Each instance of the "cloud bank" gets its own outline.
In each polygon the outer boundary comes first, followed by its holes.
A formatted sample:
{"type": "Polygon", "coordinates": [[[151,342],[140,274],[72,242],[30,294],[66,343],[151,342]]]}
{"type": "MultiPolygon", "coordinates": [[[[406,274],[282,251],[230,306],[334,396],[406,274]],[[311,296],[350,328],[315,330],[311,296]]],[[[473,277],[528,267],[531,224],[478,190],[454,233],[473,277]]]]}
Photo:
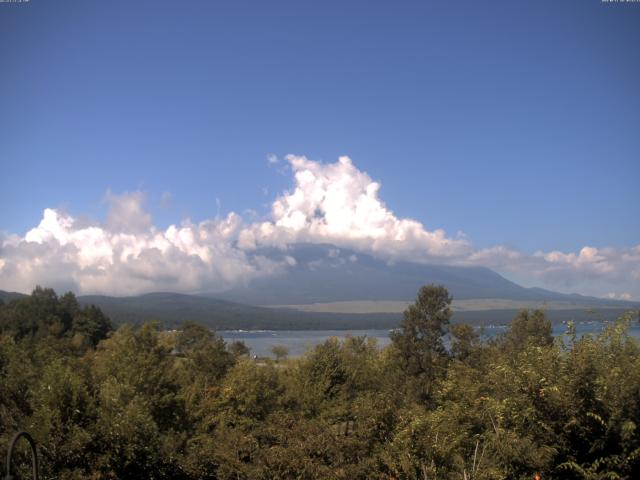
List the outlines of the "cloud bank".
{"type": "Polygon", "coordinates": [[[340,157],[336,163],[326,164],[290,154],[286,159],[293,175],[293,187],[273,200],[269,219],[247,221],[235,213],[194,224],[188,221],[161,230],[154,226],[151,217],[144,209],[144,197],[141,191],[116,195],[107,191],[108,214],[105,222],[81,221],[60,210],[45,208],[41,222],[23,236],[13,234],[0,236],[0,289],[29,292],[37,283],[77,292],[128,295],[156,291],[197,292],[216,292],[249,282],[253,278],[278,274],[295,264],[295,260],[286,254],[288,243],[330,243],[390,260],[408,260],[426,263],[486,266],[531,285],[619,299],[640,299],[640,245],[624,249],[584,247],[578,252],[542,251],[529,255],[501,246],[478,250],[464,236],[449,236],[441,229],[429,230],[418,220],[397,217],[380,197],[380,184],[355,167],[348,157],[340,157]],[[279,251],[281,255],[265,254],[267,246],[270,252],[279,251]]]}

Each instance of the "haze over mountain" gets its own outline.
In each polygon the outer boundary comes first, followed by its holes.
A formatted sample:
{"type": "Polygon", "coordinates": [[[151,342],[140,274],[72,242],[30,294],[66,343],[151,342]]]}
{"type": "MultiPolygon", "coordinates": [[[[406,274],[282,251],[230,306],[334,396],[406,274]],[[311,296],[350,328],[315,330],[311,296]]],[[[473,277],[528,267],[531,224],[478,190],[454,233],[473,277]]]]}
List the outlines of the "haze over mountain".
{"type": "Polygon", "coordinates": [[[274,250],[260,252],[268,258],[285,255],[295,261],[284,272],[265,278],[252,279],[247,285],[210,295],[215,297],[255,305],[297,305],[351,301],[411,301],[421,286],[430,283],[445,285],[456,300],[482,299],[511,300],[529,302],[566,302],[576,305],[602,305],[623,306],[631,303],[572,294],[564,294],[538,288],[526,288],[506,279],[489,268],[440,265],[428,265],[404,261],[383,260],[366,254],[328,244],[293,244],[284,253],[274,250]]]}
{"type": "MultiPolygon", "coordinates": [[[[276,263],[286,256],[288,267],[277,275],[252,280],[245,285],[222,292],[194,295],[166,292],[158,292],[134,296],[80,295],[80,304],[96,304],[117,323],[138,323],[148,320],[158,320],[167,328],[175,328],[188,320],[197,321],[216,329],[349,329],[392,328],[398,325],[402,312],[413,300],[420,286],[432,283],[446,286],[454,298],[454,321],[464,321],[476,324],[507,324],[521,308],[544,307],[552,321],[579,320],[598,318],[612,319],[631,308],[638,308],[634,303],[572,294],[564,294],[537,288],[525,288],[484,267],[433,265],[387,260],[328,244],[291,244],[285,249],[262,249],[258,254],[276,263]],[[598,317],[590,316],[593,309],[598,311],[598,317]]],[[[0,299],[6,302],[23,297],[20,293],[0,291],[0,299]]]]}

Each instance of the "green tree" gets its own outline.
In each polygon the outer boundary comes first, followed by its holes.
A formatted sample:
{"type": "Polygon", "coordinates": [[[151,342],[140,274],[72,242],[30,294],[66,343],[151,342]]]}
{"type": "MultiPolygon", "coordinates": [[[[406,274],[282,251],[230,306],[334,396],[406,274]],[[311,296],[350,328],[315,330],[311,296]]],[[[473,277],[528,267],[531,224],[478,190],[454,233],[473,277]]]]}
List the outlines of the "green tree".
{"type": "Polygon", "coordinates": [[[183,448],[184,442],[183,433],[187,426],[184,403],[180,395],[180,386],[174,375],[175,357],[171,355],[171,347],[163,342],[156,324],[148,323],[138,328],[122,326],[108,339],[100,343],[95,354],[92,371],[100,407],[95,427],[99,453],[95,468],[108,478],[169,478],[178,474],[175,453],[183,448]]]}
{"type": "Polygon", "coordinates": [[[70,329],[73,315],[59,304],[57,295],[53,289],[37,286],[30,296],[14,300],[2,309],[0,320],[0,331],[5,331],[18,340],[26,337],[39,339],[49,335],[60,336],[70,329]]]}
{"type": "Polygon", "coordinates": [[[73,338],[78,336],[85,342],[94,347],[102,340],[106,338],[113,328],[110,319],[97,307],[92,304],[81,309],[76,310],[73,316],[71,332],[73,338]]]}
{"type": "Polygon", "coordinates": [[[287,346],[283,345],[274,345],[271,350],[271,351],[276,358],[276,362],[278,362],[284,358],[289,354],[289,350],[287,346]]]}
{"type": "Polygon", "coordinates": [[[237,359],[244,356],[248,356],[250,354],[250,350],[243,341],[236,340],[229,344],[227,348],[229,352],[233,355],[233,357],[237,359]]]}
{"type": "Polygon", "coordinates": [[[453,324],[449,327],[449,333],[451,337],[451,355],[455,358],[462,361],[470,361],[475,359],[475,353],[477,353],[480,346],[480,339],[478,334],[472,326],[461,323],[453,324]]]}
{"type": "Polygon", "coordinates": [[[547,319],[543,310],[537,309],[534,310],[522,309],[512,321],[508,331],[507,331],[504,339],[507,346],[513,349],[522,349],[528,344],[540,346],[547,346],[553,343],[552,325],[549,319],[547,319]]]}
{"type": "Polygon", "coordinates": [[[399,360],[402,371],[411,377],[417,379],[418,394],[423,401],[430,400],[435,379],[443,374],[446,368],[447,354],[442,338],[445,333],[452,314],[450,307],[452,299],[447,290],[444,286],[428,285],[420,289],[415,303],[406,309],[399,329],[392,332],[391,339],[399,360]]]}
{"type": "Polygon", "coordinates": [[[198,324],[186,321],[176,339],[175,346],[176,352],[186,358],[190,369],[195,373],[204,376],[209,383],[213,383],[222,378],[229,369],[234,364],[234,356],[227,350],[224,339],[211,330],[198,324]]]}
{"type": "Polygon", "coordinates": [[[72,346],[82,353],[87,346],[94,346],[101,340],[107,337],[112,328],[110,320],[98,307],[92,306],[81,308],[74,294],[69,291],[59,298],[54,290],[37,286],[30,296],[15,300],[0,308],[0,332],[6,332],[17,340],[25,338],[38,340],[49,337],[60,339],[72,339],[72,346]]]}
{"type": "Polygon", "coordinates": [[[68,358],[57,358],[44,368],[38,381],[33,388],[33,403],[34,411],[30,421],[32,432],[40,446],[42,467],[46,476],[65,478],[85,478],[89,475],[91,467],[91,445],[94,440],[92,430],[95,420],[95,405],[87,384],[86,371],[74,357],[68,358]]]}

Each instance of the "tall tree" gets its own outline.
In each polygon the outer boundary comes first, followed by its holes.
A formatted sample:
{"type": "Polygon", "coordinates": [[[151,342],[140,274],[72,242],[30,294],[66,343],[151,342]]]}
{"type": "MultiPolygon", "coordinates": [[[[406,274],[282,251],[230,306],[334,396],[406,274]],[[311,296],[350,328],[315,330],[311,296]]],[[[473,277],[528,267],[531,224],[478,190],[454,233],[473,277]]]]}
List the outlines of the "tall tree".
{"type": "Polygon", "coordinates": [[[539,346],[550,346],[553,342],[552,326],[550,320],[546,318],[544,311],[539,309],[532,310],[524,309],[519,312],[512,322],[505,338],[507,346],[517,349],[522,349],[528,344],[533,344],[539,346]]]}
{"type": "Polygon", "coordinates": [[[391,338],[403,371],[417,380],[418,393],[422,400],[426,400],[430,398],[434,380],[443,373],[446,366],[447,354],[442,338],[445,333],[452,314],[450,307],[452,298],[444,286],[428,285],[420,289],[415,303],[406,309],[399,330],[392,332],[391,338]]]}

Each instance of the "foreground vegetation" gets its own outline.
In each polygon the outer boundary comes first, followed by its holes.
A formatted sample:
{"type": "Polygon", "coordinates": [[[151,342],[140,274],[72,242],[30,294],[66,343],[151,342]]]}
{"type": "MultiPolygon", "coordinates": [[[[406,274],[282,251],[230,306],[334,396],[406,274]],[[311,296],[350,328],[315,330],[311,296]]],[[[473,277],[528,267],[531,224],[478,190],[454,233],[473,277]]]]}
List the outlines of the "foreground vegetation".
{"type": "Polygon", "coordinates": [[[137,328],[125,325],[114,332],[109,321],[98,308],[80,307],[72,293],[58,298],[53,291],[39,288],[30,296],[0,306],[0,455],[14,431],[27,429],[39,444],[44,478],[75,479],[511,479],[541,477],[569,479],[640,478],[640,344],[626,333],[631,314],[611,324],[598,336],[577,338],[571,324],[564,338],[552,339],[551,326],[542,311],[521,311],[506,334],[490,343],[481,343],[471,326],[450,323],[450,298],[445,288],[431,286],[422,288],[415,303],[405,313],[401,329],[393,333],[391,346],[380,351],[371,339],[355,337],[344,341],[330,340],[297,359],[260,362],[252,361],[241,343],[229,345],[206,328],[187,323],[178,334],[166,334],[151,322],[137,328]],[[441,338],[446,333],[452,338],[447,350],[441,338]]]}

